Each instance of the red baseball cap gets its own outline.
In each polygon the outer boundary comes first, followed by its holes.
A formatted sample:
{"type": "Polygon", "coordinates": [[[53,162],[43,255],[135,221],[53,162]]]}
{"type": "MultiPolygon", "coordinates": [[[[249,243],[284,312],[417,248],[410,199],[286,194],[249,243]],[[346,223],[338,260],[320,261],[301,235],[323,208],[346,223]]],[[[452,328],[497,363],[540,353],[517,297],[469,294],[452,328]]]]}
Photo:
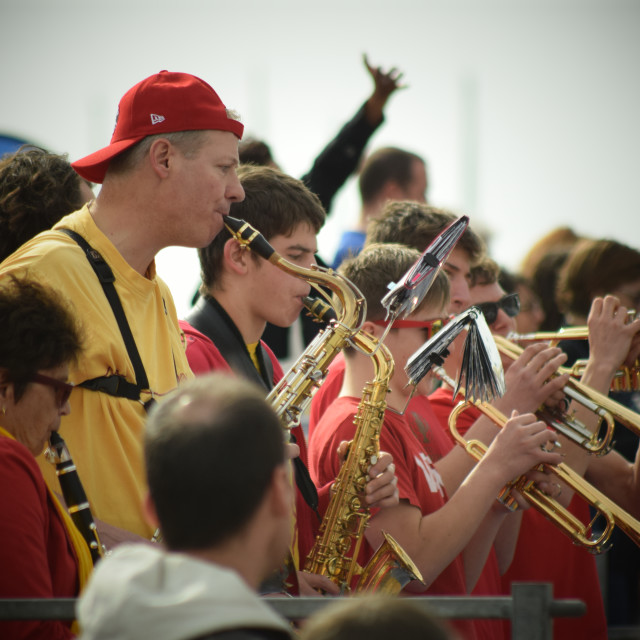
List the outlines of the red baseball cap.
{"type": "Polygon", "coordinates": [[[120,100],[116,122],[110,145],[73,163],[72,166],[81,177],[91,182],[102,184],[110,161],[117,155],[149,135],[195,130],[219,130],[233,132],[240,140],[244,127],[242,123],[230,116],[225,106],[211,86],[192,74],[163,71],[149,77],[132,87],[120,100]]]}

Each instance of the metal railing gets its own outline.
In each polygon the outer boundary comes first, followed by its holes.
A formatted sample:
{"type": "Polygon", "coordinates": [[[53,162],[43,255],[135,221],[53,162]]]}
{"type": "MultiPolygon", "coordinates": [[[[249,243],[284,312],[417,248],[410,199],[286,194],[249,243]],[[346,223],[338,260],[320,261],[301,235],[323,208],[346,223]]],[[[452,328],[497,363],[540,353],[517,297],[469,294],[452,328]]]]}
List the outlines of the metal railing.
{"type": "MultiPolygon", "coordinates": [[[[555,617],[578,617],[584,615],[586,607],[582,601],[570,599],[554,600],[551,583],[512,583],[511,596],[484,597],[462,596],[449,597],[435,596],[408,598],[413,602],[423,606],[442,618],[451,619],[506,619],[512,622],[512,640],[549,640],[553,638],[552,624],[555,617]]],[[[75,620],[75,599],[0,599],[0,620],[75,620]]],[[[295,598],[264,598],[268,603],[283,616],[290,619],[303,619],[331,604],[335,599],[328,597],[299,597],[295,598]]]]}

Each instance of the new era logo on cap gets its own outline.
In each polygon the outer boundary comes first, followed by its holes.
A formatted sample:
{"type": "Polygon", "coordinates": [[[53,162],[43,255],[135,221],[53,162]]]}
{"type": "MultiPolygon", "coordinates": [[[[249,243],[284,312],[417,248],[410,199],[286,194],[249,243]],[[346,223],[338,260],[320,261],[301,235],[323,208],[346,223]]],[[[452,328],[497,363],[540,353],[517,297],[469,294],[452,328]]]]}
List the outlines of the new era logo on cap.
{"type": "Polygon", "coordinates": [[[152,125],[158,124],[164,121],[165,117],[161,115],[151,113],[150,116],[152,125]]]}

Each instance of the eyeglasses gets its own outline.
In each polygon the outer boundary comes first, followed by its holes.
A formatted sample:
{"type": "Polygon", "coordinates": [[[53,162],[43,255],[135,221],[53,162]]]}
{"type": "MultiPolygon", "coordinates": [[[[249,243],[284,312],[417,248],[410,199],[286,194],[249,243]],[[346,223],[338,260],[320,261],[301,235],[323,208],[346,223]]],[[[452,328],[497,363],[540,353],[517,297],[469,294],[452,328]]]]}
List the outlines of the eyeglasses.
{"type": "Polygon", "coordinates": [[[40,374],[34,374],[31,379],[31,381],[52,387],[54,390],[56,395],[56,399],[60,408],[67,402],[75,386],[73,383],[67,383],[51,377],[40,374]]]}
{"type": "MultiPolygon", "coordinates": [[[[429,339],[444,327],[449,322],[449,318],[424,321],[404,320],[398,319],[393,322],[391,329],[418,328],[425,329],[427,332],[427,339],[429,339]]],[[[386,327],[389,322],[382,320],[376,320],[372,323],[386,327]]]]}
{"type": "Polygon", "coordinates": [[[488,324],[491,325],[496,321],[500,308],[510,317],[516,317],[520,311],[520,300],[517,292],[503,296],[498,302],[485,302],[474,305],[482,311],[488,324]]]}

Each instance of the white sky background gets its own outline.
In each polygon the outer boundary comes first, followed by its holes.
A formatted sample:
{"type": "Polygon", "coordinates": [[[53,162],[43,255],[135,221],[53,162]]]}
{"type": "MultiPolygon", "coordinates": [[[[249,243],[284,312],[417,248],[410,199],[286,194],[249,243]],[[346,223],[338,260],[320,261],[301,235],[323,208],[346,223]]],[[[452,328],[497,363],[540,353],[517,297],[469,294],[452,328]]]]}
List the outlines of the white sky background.
{"type": "MultiPolygon", "coordinates": [[[[106,145],[112,133],[117,103],[126,90],[143,78],[162,69],[194,73],[210,83],[228,106],[240,112],[248,132],[268,140],[281,166],[295,177],[304,173],[323,146],[369,95],[371,84],[360,57],[366,51],[372,63],[402,68],[409,88],[391,97],[386,120],[368,148],[393,144],[421,154],[429,164],[431,203],[470,215],[472,226],[490,232],[492,256],[514,270],[531,244],[554,227],[567,224],[585,236],[610,237],[640,249],[640,225],[637,194],[640,178],[640,2],[633,0],[327,0],[321,3],[302,0],[126,0],[0,0],[0,132],[24,136],[73,160],[106,145]]],[[[158,271],[172,289],[180,315],[186,312],[199,275],[194,250],[166,249],[158,257],[158,271]]],[[[341,193],[320,236],[320,253],[330,260],[339,232],[357,217],[359,202],[353,179],[341,193]]]]}

